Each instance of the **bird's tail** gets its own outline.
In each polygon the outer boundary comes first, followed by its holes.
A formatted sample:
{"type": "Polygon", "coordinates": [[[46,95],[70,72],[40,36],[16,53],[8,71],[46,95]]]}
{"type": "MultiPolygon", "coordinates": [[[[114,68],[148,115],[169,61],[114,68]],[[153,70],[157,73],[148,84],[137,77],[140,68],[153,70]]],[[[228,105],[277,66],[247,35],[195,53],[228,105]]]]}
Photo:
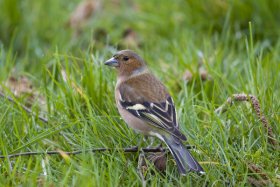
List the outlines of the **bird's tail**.
{"type": "Polygon", "coordinates": [[[164,141],[168,147],[172,154],[175,160],[180,174],[185,175],[187,172],[192,171],[202,174],[204,174],[205,173],[203,169],[200,165],[193,157],[187,149],[182,143],[179,139],[171,135],[163,135],[162,137],[164,141]]]}

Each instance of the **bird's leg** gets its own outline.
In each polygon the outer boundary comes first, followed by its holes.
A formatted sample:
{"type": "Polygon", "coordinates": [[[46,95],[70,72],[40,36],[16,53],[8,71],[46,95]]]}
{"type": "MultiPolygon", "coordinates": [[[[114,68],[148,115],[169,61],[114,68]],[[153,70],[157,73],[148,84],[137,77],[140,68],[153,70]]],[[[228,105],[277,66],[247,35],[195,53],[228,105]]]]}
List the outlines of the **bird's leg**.
{"type": "Polygon", "coordinates": [[[148,141],[149,137],[149,136],[144,135],[143,137],[143,141],[146,142],[148,141]]]}
{"type": "Polygon", "coordinates": [[[138,159],[138,165],[137,169],[141,179],[142,185],[144,187],[146,187],[146,182],[144,174],[145,171],[146,173],[147,168],[145,168],[145,155],[142,149],[140,149],[140,153],[138,159]]]}
{"type": "Polygon", "coordinates": [[[160,144],[155,147],[159,149],[162,148],[162,141],[160,144]]]}
{"type": "MultiPolygon", "coordinates": [[[[149,141],[150,139],[148,147],[146,148],[152,148],[155,141],[155,137],[149,136],[151,137],[147,136],[144,136],[144,141],[147,142],[149,138],[149,141]]],[[[162,141],[160,144],[155,147],[156,148],[161,148],[162,146],[162,141]]]]}
{"type": "Polygon", "coordinates": [[[140,149],[140,151],[143,146],[143,142],[146,142],[147,140],[147,136],[143,136],[145,137],[141,137],[139,141],[138,140],[137,145],[138,149],[140,149]]]}
{"type": "Polygon", "coordinates": [[[147,148],[151,148],[153,145],[154,141],[154,137],[149,137],[150,139],[150,143],[147,148]]]}

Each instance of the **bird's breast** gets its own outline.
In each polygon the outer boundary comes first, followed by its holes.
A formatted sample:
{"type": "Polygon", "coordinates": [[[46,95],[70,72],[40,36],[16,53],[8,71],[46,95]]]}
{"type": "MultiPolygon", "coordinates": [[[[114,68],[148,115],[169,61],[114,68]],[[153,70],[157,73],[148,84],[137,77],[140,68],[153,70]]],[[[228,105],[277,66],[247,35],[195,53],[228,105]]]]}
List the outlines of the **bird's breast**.
{"type": "Polygon", "coordinates": [[[153,131],[153,128],[148,124],[144,121],[139,118],[138,118],[133,115],[128,111],[124,108],[123,108],[119,102],[121,100],[122,100],[120,93],[116,90],[115,95],[116,104],[119,112],[122,118],[126,123],[128,126],[136,131],[145,135],[150,135],[150,132],[153,131]]]}

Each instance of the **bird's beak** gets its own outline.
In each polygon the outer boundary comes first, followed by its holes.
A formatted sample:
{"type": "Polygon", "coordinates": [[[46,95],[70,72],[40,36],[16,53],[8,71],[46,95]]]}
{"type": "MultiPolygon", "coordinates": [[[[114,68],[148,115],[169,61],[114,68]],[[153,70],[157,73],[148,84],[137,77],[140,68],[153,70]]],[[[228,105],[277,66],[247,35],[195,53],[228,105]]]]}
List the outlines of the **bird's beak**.
{"type": "Polygon", "coordinates": [[[110,66],[114,67],[118,67],[119,65],[118,59],[117,61],[114,57],[110,59],[105,62],[104,64],[110,66]]]}

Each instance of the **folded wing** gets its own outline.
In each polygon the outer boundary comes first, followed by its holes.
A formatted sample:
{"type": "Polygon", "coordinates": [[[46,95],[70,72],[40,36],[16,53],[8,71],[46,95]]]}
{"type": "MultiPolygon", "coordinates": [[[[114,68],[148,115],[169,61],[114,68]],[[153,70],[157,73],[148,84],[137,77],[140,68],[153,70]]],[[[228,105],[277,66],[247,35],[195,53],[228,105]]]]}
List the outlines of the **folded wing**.
{"type": "Polygon", "coordinates": [[[169,95],[166,100],[163,102],[156,103],[152,102],[145,102],[139,103],[135,102],[131,102],[123,100],[120,101],[120,105],[129,112],[136,117],[146,121],[146,122],[155,127],[163,130],[175,136],[181,140],[185,141],[187,139],[186,138],[179,130],[176,116],[176,112],[173,100],[169,95]]]}

